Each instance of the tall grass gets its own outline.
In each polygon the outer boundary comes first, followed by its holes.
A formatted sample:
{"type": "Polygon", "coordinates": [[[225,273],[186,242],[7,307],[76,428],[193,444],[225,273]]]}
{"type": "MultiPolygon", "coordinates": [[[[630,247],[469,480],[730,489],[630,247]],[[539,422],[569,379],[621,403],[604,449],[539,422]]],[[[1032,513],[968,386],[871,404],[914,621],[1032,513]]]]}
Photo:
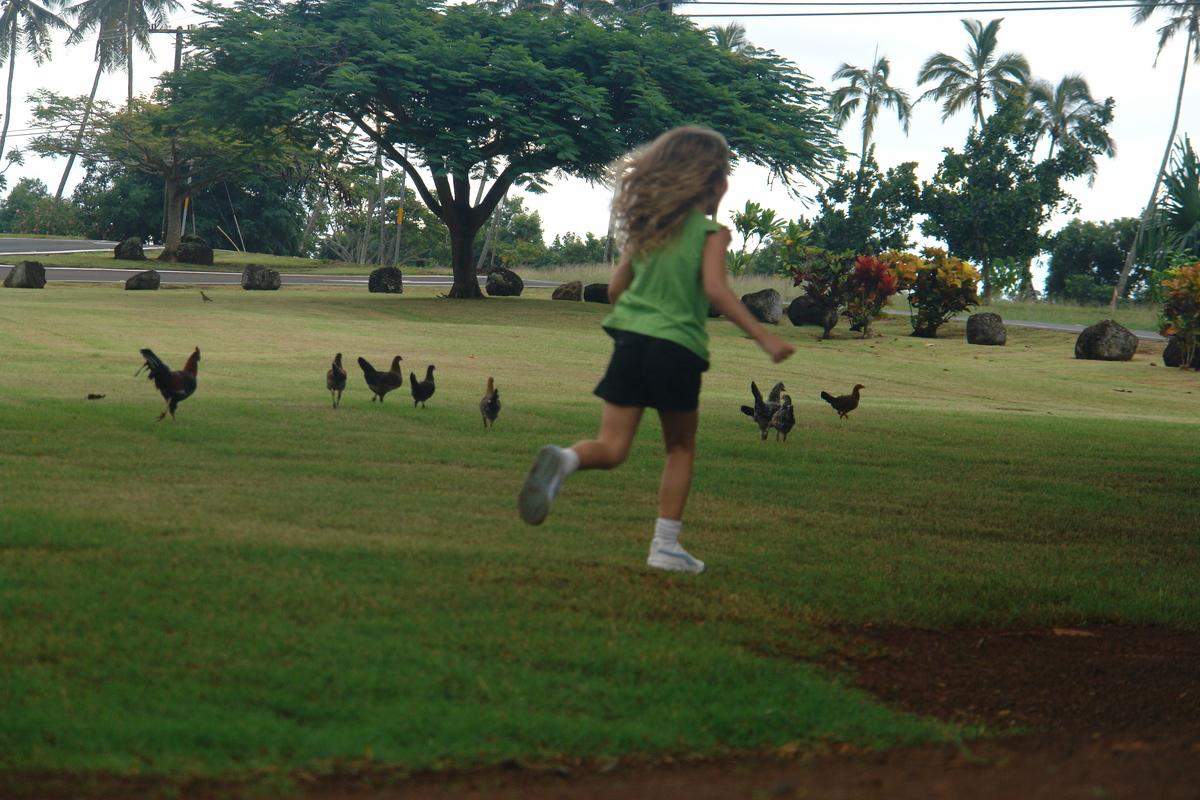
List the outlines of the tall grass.
{"type": "Polygon", "coordinates": [[[650,418],[622,470],[573,476],[541,528],[518,522],[513,499],[535,448],[594,434],[599,404],[589,393],[608,358],[602,307],[531,296],[464,303],[415,289],[398,296],[319,287],[267,293],[215,288],[207,305],[182,292],[53,285],[42,291],[0,291],[0,323],[9,336],[0,374],[0,465],[6,481],[0,516],[0,766],[11,769],[73,768],[192,775],[271,766],[322,770],[365,759],[409,768],[623,754],[686,755],[846,741],[879,748],[964,734],[944,725],[892,713],[822,664],[848,644],[826,630],[829,623],[1050,625],[1107,622],[1199,626],[1195,487],[1200,467],[1188,456],[1200,426],[1196,374],[1161,368],[1153,345],[1127,364],[1075,361],[1068,335],[1012,330],[1007,348],[970,348],[955,323],[936,342],[908,338],[908,322],[881,321],[877,338],[819,340],[817,329],[780,327],[799,352],[776,368],[727,321],[712,321],[713,368],[705,377],[698,471],[683,533],[688,548],[710,565],[704,576],[660,574],[644,567],[662,458],[650,418]],[[175,366],[200,345],[200,387],[170,421],[154,422],[163,404],[148,380],[133,376],[146,345],[175,366]],[[437,364],[437,392],[424,410],[411,406],[405,388],[373,404],[353,358],[383,363],[398,353],[408,371],[437,364]],[[748,382],[785,381],[799,421],[787,443],[763,442],[737,406],[749,400],[748,382]],[[865,383],[863,406],[842,422],[817,396],[865,383]],[[352,374],[341,408],[332,409],[323,373],[340,350],[352,374]],[[505,403],[496,427],[484,431],[476,405],[491,375],[505,403]]]}

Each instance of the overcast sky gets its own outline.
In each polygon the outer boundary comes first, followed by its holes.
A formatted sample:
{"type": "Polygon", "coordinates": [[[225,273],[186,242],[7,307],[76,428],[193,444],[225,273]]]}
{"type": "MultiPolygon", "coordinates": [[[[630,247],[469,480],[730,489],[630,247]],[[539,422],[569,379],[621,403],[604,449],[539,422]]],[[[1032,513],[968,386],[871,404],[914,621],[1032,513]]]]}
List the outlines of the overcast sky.
{"type": "MultiPolygon", "coordinates": [[[[1130,8],[1017,11],[1009,0],[951,5],[952,13],[891,16],[804,17],[752,17],[745,14],[818,9],[744,2],[736,4],[695,3],[680,7],[705,28],[740,21],[754,46],[773,50],[792,61],[819,86],[833,88],[831,75],[844,62],[868,68],[877,53],[891,59],[891,83],[917,98],[916,74],[925,59],[938,50],[964,59],[968,38],[960,20],[1003,18],[999,39],[1000,50],[1025,54],[1035,76],[1056,83],[1067,73],[1082,73],[1096,99],[1115,98],[1115,120],[1108,128],[1119,149],[1115,159],[1103,159],[1093,188],[1078,180],[1069,187],[1082,204],[1081,218],[1100,221],[1139,214],[1147,201],[1167,140],[1186,46],[1182,34],[1167,46],[1155,67],[1158,19],[1134,28],[1130,8]],[[743,16],[700,17],[729,10],[743,16]]],[[[972,121],[965,112],[943,123],[939,106],[929,101],[917,104],[907,138],[892,113],[883,114],[875,125],[876,158],[884,169],[908,160],[919,162],[918,176],[931,179],[946,146],[961,150],[972,121]]],[[[39,68],[23,52],[17,61],[10,146],[24,147],[30,124],[24,98],[39,87],[70,95],[87,95],[94,72],[92,43],[69,48],[59,44],[51,61],[39,68]]],[[[540,211],[547,240],[567,231],[605,233],[609,198],[607,190],[569,179],[557,182],[549,195],[527,198],[526,206],[540,211]]],[[[721,217],[728,222],[728,210],[754,200],[790,219],[807,212],[802,201],[767,183],[764,172],[749,166],[736,169],[721,217]]],[[[153,76],[172,65],[174,36],[157,35],[156,62],[140,57],[135,66],[136,88],[149,90],[153,76]]],[[[39,177],[54,191],[63,165],[29,154],[26,165],[8,170],[9,188],[22,176],[39,177]]],[[[1193,70],[1178,131],[1200,135],[1200,70],[1193,70]]],[[[121,73],[103,77],[100,95],[118,101],[124,97],[125,78],[121,73]]],[[[842,135],[848,149],[855,149],[860,139],[860,117],[852,117],[842,135]]],[[[190,11],[173,15],[171,26],[201,22],[200,16],[190,11]]],[[[844,3],[824,5],[824,10],[864,10],[862,4],[844,3]]],[[[808,186],[801,191],[810,199],[816,191],[808,186]]],[[[1084,5],[1101,5],[1105,0],[1091,0],[1084,5]]],[[[1060,0],[1053,5],[1070,5],[1073,0],[1060,0]]],[[[67,192],[80,176],[74,174],[67,192]]]]}

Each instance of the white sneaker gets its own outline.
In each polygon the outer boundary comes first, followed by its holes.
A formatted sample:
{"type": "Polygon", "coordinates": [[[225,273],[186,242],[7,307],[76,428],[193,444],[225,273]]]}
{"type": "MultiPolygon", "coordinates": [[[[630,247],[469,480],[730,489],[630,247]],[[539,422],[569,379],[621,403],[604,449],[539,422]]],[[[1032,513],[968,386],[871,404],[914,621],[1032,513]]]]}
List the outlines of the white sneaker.
{"type": "Polygon", "coordinates": [[[545,445],[538,451],[519,494],[519,510],[521,518],[530,525],[540,524],[547,516],[552,502],[558,492],[562,482],[563,456],[563,449],[554,445],[545,445]]]}
{"type": "Polygon", "coordinates": [[[647,564],[652,567],[665,570],[701,573],[705,567],[704,562],[694,558],[681,546],[677,543],[671,544],[655,537],[651,543],[647,564]]]}

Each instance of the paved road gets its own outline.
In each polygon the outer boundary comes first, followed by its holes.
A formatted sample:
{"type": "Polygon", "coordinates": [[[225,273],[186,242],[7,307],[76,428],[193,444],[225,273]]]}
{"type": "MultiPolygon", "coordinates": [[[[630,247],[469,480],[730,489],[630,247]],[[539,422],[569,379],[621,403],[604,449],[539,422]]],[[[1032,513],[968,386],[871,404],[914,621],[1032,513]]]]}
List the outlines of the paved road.
{"type": "MultiPolygon", "coordinates": [[[[0,258],[16,255],[103,251],[112,249],[118,243],[92,240],[17,239],[0,237],[0,258]]],[[[47,267],[47,281],[78,282],[123,282],[141,270],[108,268],[65,268],[47,267]]],[[[158,270],[163,283],[197,285],[240,285],[241,272],[202,272],[178,270],[158,270]]],[[[365,286],[368,280],[367,276],[326,276],[281,274],[281,283],[285,285],[332,285],[365,286]]],[[[1010,320],[1005,319],[1005,325],[1057,331],[1078,334],[1085,326],[1077,325],[1010,320]]],[[[405,285],[448,287],[453,283],[451,276],[424,275],[404,277],[405,285]]],[[[1166,341],[1164,337],[1155,332],[1134,330],[1134,334],[1144,341],[1166,341]]],[[[558,286],[557,282],[526,280],[525,285],[535,289],[558,286]]],[[[0,264],[0,280],[6,277],[11,267],[0,264]]],[[[966,321],[966,316],[958,316],[955,321],[966,321]]],[[[484,284],[486,279],[480,276],[480,285],[484,284]]],[[[897,310],[888,313],[907,314],[897,310]]]]}

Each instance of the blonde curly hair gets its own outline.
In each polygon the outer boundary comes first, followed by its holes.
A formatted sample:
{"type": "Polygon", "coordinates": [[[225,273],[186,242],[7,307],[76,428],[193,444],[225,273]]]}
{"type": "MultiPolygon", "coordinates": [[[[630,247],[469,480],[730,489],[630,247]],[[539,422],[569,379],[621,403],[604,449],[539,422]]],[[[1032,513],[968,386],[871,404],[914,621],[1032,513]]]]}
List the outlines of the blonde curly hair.
{"type": "MultiPolygon", "coordinates": [[[[615,236],[622,249],[634,255],[645,253],[666,243],[678,230],[690,211],[699,204],[715,204],[721,184],[729,175],[730,149],[722,134],[700,126],[688,126],[673,129],[661,135],[651,143],[628,154],[610,167],[614,190],[612,206],[615,236]]],[[[704,206],[707,213],[715,213],[715,207],[704,206]]]]}

